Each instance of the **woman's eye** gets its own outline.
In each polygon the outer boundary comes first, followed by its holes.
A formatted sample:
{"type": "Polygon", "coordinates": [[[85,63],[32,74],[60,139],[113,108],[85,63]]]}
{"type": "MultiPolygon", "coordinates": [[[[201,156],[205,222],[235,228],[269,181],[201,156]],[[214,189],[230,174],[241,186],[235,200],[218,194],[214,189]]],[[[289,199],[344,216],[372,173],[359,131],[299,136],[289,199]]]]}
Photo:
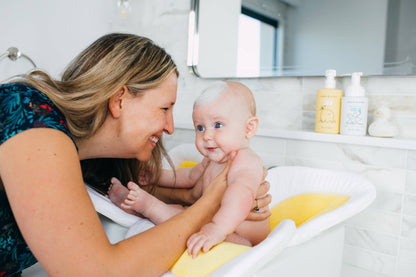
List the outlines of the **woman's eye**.
{"type": "Polygon", "coordinates": [[[168,108],[162,108],[162,110],[167,111],[170,109],[168,108]]]}
{"type": "Polygon", "coordinates": [[[218,122],[215,124],[215,128],[220,128],[224,125],[223,124],[218,122]]]}
{"type": "Polygon", "coordinates": [[[205,129],[202,125],[198,125],[197,128],[198,131],[204,131],[205,129]]]}

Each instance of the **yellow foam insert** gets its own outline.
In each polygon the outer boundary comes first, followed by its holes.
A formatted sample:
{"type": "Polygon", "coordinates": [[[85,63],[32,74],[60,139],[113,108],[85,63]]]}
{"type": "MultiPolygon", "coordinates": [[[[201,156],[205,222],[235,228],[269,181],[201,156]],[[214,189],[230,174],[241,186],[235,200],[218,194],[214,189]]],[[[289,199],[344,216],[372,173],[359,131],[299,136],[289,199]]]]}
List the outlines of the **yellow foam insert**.
{"type": "MultiPolygon", "coordinates": [[[[295,223],[297,227],[304,223],[325,213],[333,210],[345,203],[350,197],[340,195],[319,193],[309,193],[295,196],[285,200],[274,206],[271,210],[272,214],[270,220],[271,229],[275,228],[283,219],[292,219],[295,223]]],[[[172,273],[179,277],[194,277],[205,276],[211,273],[231,259],[251,248],[250,247],[227,242],[223,242],[213,247],[208,253],[200,252],[195,259],[188,255],[187,249],[171,268],[172,273]]],[[[186,167],[192,167],[196,165],[196,162],[189,161],[185,161],[177,168],[186,167]]]]}
{"type": "Polygon", "coordinates": [[[195,259],[188,255],[187,250],[186,250],[170,270],[177,276],[182,277],[194,277],[205,276],[211,273],[225,263],[236,256],[251,248],[250,247],[236,244],[228,242],[222,242],[214,247],[209,251],[205,253],[201,251],[195,259]]]}
{"type": "Polygon", "coordinates": [[[295,196],[287,199],[274,206],[271,210],[272,214],[270,221],[271,229],[275,228],[283,219],[292,219],[295,223],[297,227],[306,222],[335,209],[345,203],[349,198],[348,196],[320,193],[310,193],[295,196]]]}
{"type": "Polygon", "coordinates": [[[193,167],[197,164],[198,164],[197,162],[189,161],[186,160],[182,162],[178,167],[178,168],[189,167],[193,167]]]}

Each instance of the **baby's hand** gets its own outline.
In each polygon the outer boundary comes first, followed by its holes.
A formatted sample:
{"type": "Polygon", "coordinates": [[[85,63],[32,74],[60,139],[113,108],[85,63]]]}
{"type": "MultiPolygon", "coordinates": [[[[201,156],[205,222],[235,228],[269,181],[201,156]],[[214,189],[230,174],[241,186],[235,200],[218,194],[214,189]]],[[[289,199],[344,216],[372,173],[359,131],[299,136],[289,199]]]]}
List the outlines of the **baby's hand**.
{"type": "Polygon", "coordinates": [[[226,236],[214,223],[209,223],[203,226],[199,232],[194,234],[188,239],[187,244],[188,250],[188,254],[195,258],[201,249],[205,252],[209,251],[213,246],[225,240],[226,236]]]}

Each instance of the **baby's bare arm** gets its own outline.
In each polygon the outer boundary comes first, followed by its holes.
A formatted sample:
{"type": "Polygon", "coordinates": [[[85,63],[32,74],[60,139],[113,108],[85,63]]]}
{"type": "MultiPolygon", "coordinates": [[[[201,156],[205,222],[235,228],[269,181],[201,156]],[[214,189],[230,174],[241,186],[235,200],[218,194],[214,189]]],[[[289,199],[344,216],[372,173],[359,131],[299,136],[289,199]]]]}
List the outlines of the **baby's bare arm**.
{"type": "Polygon", "coordinates": [[[252,209],[252,204],[256,196],[257,187],[252,185],[257,183],[258,186],[261,181],[260,177],[253,175],[259,175],[251,173],[246,170],[241,170],[238,174],[233,180],[229,182],[229,186],[227,189],[221,202],[221,207],[212,220],[214,224],[220,226],[228,234],[232,233],[242,222],[246,220],[247,216],[252,209]]]}
{"type": "Polygon", "coordinates": [[[222,201],[220,210],[216,214],[213,219],[213,224],[220,226],[228,234],[232,233],[242,222],[246,220],[247,216],[252,209],[252,204],[256,196],[257,190],[263,178],[263,168],[262,161],[258,156],[253,153],[247,153],[241,152],[235,159],[228,175],[229,185],[225,193],[222,201]]]}
{"type": "Polygon", "coordinates": [[[175,171],[167,169],[163,169],[159,181],[159,185],[164,187],[179,188],[190,188],[194,186],[198,180],[202,175],[208,162],[205,158],[201,163],[199,163],[193,167],[185,167],[177,169],[175,171]],[[176,172],[176,177],[175,175],[176,172]]]}
{"type": "Polygon", "coordinates": [[[201,231],[191,236],[188,240],[187,244],[189,253],[195,257],[201,248],[207,252],[211,247],[224,240],[226,236],[234,232],[241,223],[244,222],[252,207],[252,203],[256,196],[257,189],[263,178],[263,168],[261,159],[257,155],[249,153],[239,153],[234,160],[228,175],[229,185],[221,202],[221,206],[211,222],[201,228],[201,231]]]}

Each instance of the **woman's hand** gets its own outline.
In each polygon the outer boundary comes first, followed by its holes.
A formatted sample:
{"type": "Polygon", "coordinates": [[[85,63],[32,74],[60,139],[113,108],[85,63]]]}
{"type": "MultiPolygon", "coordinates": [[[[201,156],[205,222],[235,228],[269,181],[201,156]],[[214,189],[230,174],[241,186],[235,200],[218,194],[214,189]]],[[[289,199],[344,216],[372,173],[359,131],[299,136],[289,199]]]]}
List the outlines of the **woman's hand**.
{"type": "Polygon", "coordinates": [[[263,168],[263,181],[260,185],[257,191],[256,198],[253,202],[252,207],[252,209],[247,217],[247,220],[256,221],[261,221],[266,219],[271,216],[271,212],[269,206],[271,202],[271,195],[267,192],[269,192],[270,186],[269,182],[265,181],[265,177],[266,177],[268,172],[266,168],[263,168]]]}
{"type": "MultiPolygon", "coordinates": [[[[216,202],[214,202],[220,204],[222,199],[222,197],[227,187],[227,175],[232,163],[232,159],[236,156],[234,155],[230,155],[230,160],[229,158],[225,167],[220,174],[215,177],[211,182],[202,196],[203,197],[207,195],[216,195],[218,198],[216,202]]],[[[202,180],[201,180],[197,182],[202,184],[202,180]]],[[[201,186],[202,188],[201,184],[197,184],[196,186],[201,186]]]]}

